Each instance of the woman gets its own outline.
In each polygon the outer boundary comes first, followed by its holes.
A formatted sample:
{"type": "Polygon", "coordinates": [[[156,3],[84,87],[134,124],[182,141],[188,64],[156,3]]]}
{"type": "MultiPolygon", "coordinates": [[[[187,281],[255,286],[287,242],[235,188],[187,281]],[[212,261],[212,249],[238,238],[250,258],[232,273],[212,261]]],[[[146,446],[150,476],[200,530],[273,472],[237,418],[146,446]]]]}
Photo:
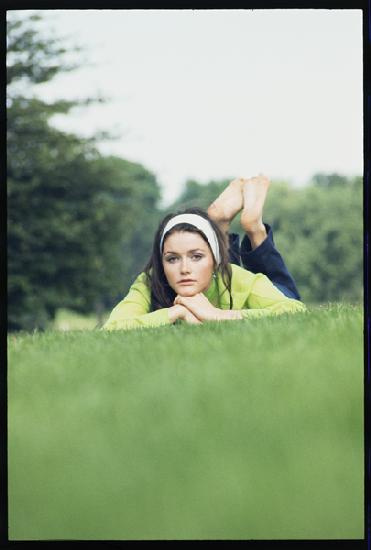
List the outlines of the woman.
{"type": "Polygon", "coordinates": [[[246,319],[281,313],[302,311],[306,308],[301,302],[295,284],[274,244],[271,228],[262,222],[262,212],[270,181],[263,175],[254,178],[233,180],[225,190],[208,209],[207,213],[197,208],[188,209],[181,213],[167,215],[160,224],[154,239],[152,255],[143,273],[139,275],[131,287],[128,294],[113,310],[103,329],[109,330],[159,326],[171,324],[179,320],[194,324],[211,321],[246,319]],[[239,249],[238,236],[230,235],[228,248],[228,235],[229,223],[241,209],[241,224],[246,234],[239,249]],[[244,267],[240,267],[240,256],[244,267]]]}

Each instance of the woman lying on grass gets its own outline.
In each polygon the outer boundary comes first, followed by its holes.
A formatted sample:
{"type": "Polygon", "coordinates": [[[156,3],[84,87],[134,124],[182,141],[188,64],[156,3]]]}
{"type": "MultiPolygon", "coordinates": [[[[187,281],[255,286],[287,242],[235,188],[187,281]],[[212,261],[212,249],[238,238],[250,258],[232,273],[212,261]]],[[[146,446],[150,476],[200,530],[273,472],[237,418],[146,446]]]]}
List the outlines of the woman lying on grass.
{"type": "Polygon", "coordinates": [[[262,222],[263,207],[270,182],[264,175],[253,178],[233,180],[218,198],[210,206],[206,212],[197,208],[186,209],[181,213],[167,215],[160,224],[155,236],[151,257],[143,273],[138,276],[126,296],[113,310],[103,328],[109,330],[157,326],[171,324],[179,320],[197,324],[208,321],[236,320],[305,310],[293,280],[273,242],[272,229],[262,222]],[[229,223],[241,209],[241,224],[246,234],[239,247],[239,236],[234,234],[228,235],[229,223]],[[239,266],[241,257],[243,267],[239,266]]]}

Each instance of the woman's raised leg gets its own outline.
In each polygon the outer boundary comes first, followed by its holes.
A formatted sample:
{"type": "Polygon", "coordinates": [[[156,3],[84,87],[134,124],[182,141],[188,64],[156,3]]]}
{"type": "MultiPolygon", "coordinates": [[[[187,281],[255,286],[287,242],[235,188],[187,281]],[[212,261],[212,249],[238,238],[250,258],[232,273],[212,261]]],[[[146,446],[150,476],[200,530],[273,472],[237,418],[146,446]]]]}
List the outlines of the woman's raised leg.
{"type": "Polygon", "coordinates": [[[259,176],[246,179],[242,187],[243,203],[243,208],[241,214],[241,225],[248,237],[250,241],[252,249],[256,248],[267,238],[267,232],[263,222],[263,209],[270,184],[270,180],[261,174],[259,176]]]}
{"type": "Polygon", "coordinates": [[[231,222],[238,212],[240,212],[243,206],[243,202],[242,189],[243,185],[246,180],[243,178],[237,178],[230,182],[226,188],[209,207],[207,211],[210,218],[217,223],[222,230],[228,235],[229,243],[229,248],[230,262],[241,266],[240,249],[240,242],[239,235],[229,233],[229,227],[231,222]]]}
{"type": "Polygon", "coordinates": [[[230,223],[239,211],[240,212],[243,206],[243,200],[242,191],[243,185],[246,180],[243,178],[237,178],[230,182],[226,188],[209,207],[207,211],[210,218],[218,224],[224,232],[228,232],[230,223]]]}
{"type": "Polygon", "coordinates": [[[287,296],[291,298],[301,299],[293,278],[289,272],[284,262],[282,257],[274,245],[272,229],[269,225],[263,222],[263,209],[270,183],[268,178],[261,174],[258,176],[245,180],[242,190],[243,198],[243,207],[241,215],[241,225],[246,234],[242,241],[240,252],[243,267],[246,269],[255,273],[263,273],[271,280],[273,284],[287,296]]]}

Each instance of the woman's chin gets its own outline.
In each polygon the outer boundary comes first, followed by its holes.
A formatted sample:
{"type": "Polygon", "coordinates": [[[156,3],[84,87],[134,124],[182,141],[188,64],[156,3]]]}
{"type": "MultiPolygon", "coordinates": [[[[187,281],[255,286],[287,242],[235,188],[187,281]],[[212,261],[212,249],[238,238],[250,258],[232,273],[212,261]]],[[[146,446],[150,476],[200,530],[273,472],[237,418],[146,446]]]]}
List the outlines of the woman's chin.
{"type": "Polygon", "coordinates": [[[198,292],[198,290],[194,288],[182,287],[184,288],[180,288],[177,293],[178,295],[184,297],[188,297],[195,296],[198,292]]]}

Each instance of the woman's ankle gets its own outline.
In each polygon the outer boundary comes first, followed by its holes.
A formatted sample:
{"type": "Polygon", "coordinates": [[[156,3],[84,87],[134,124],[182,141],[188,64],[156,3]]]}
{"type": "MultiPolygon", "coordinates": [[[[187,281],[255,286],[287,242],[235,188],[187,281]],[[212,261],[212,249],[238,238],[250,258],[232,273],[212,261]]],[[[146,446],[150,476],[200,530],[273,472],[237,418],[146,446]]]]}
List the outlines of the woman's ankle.
{"type": "Polygon", "coordinates": [[[210,219],[215,222],[224,233],[228,233],[229,229],[229,225],[230,225],[228,220],[224,220],[220,218],[217,214],[217,212],[212,203],[207,209],[207,213],[210,219]]]}
{"type": "Polygon", "coordinates": [[[259,224],[255,225],[257,226],[250,226],[248,230],[245,229],[246,234],[250,241],[251,246],[253,250],[262,244],[267,237],[267,232],[265,227],[263,223],[259,224]]]}

